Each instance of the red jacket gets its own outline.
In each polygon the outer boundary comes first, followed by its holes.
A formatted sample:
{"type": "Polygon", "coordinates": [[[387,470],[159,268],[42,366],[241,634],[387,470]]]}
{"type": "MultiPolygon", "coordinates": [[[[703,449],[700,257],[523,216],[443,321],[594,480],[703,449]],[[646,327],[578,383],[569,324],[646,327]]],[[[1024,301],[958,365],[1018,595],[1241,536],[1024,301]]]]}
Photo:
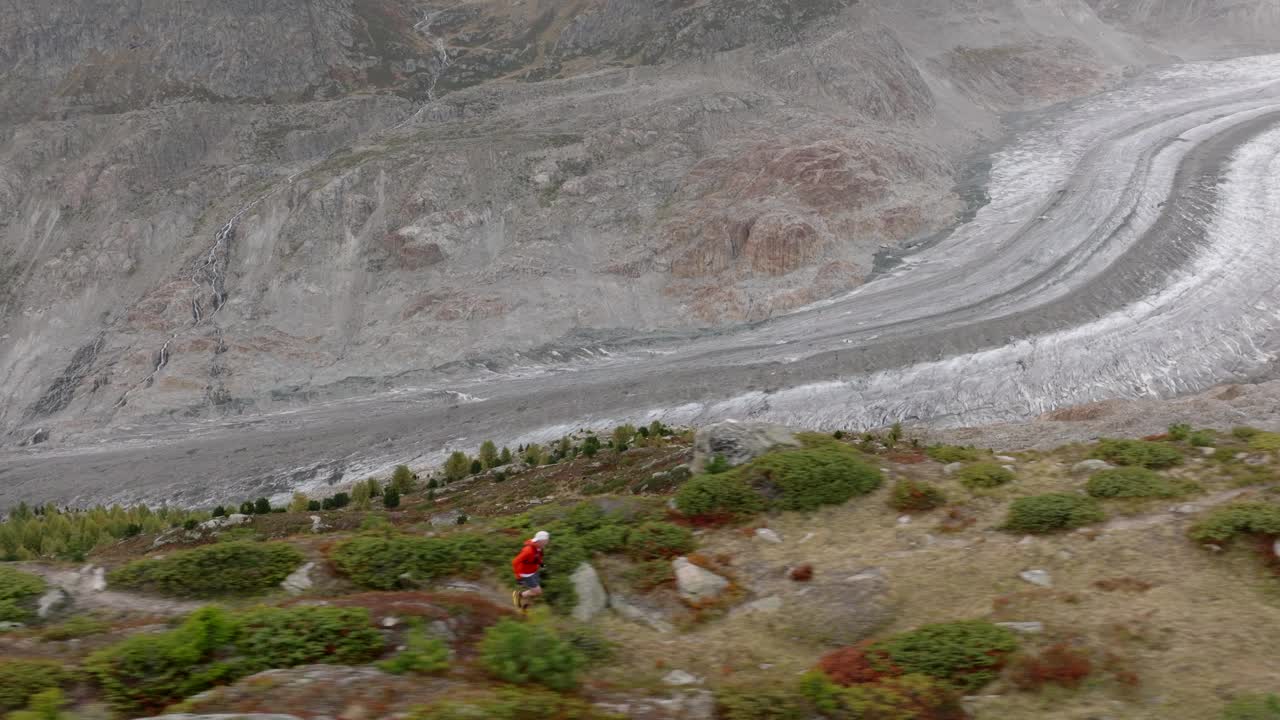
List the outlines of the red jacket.
{"type": "Polygon", "coordinates": [[[532,540],[527,540],[519,554],[512,560],[512,567],[517,577],[530,575],[538,571],[543,565],[543,550],[532,540]]]}

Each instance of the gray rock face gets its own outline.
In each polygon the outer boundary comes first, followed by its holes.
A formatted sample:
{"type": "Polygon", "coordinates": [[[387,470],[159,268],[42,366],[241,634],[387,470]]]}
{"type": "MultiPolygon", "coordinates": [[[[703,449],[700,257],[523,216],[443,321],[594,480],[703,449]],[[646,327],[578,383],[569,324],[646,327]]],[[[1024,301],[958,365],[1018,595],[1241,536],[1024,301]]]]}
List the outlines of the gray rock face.
{"type": "Polygon", "coordinates": [[[608,605],[608,596],[595,568],[588,563],[581,563],[570,578],[577,597],[577,603],[572,612],[572,617],[581,622],[588,622],[605,609],[608,605]]]}
{"type": "Polygon", "coordinates": [[[307,562],[301,566],[282,581],[281,586],[285,591],[292,595],[298,595],[310,589],[315,584],[310,575],[315,567],[315,563],[311,562],[307,562]]]}
{"type": "Polygon", "coordinates": [[[70,602],[71,598],[65,591],[60,588],[52,588],[42,595],[37,602],[37,616],[44,619],[70,602]]]}
{"type": "Polygon", "coordinates": [[[614,593],[609,595],[609,605],[617,614],[626,619],[649,627],[657,632],[667,634],[674,632],[674,625],[659,612],[645,607],[638,601],[614,593]]]}
{"type": "Polygon", "coordinates": [[[1030,569],[1020,573],[1018,577],[1027,582],[1042,587],[1052,587],[1052,577],[1048,571],[1041,569],[1030,569]]]}
{"type": "Polygon", "coordinates": [[[745,423],[734,421],[726,421],[699,428],[694,441],[694,455],[691,465],[692,472],[699,473],[717,456],[724,458],[730,466],[740,465],[777,447],[796,447],[800,445],[793,432],[785,427],[761,423],[745,423]]]}
{"type": "Polygon", "coordinates": [[[786,606],[796,610],[778,614],[779,629],[785,634],[820,643],[851,644],[868,637],[891,618],[892,611],[889,599],[889,583],[883,572],[874,567],[851,575],[832,577],[825,573],[806,583],[794,583],[785,600],[786,606]]]}
{"type": "Polygon", "coordinates": [[[1044,626],[1042,622],[1036,621],[1029,621],[1025,622],[999,622],[994,624],[1004,627],[1020,634],[1041,634],[1044,630],[1044,626]]]}
{"type": "Polygon", "coordinates": [[[1099,459],[1088,459],[1077,463],[1071,467],[1071,472],[1076,475],[1090,474],[1096,472],[1113,468],[1114,466],[1107,462],[1099,459]]]}
{"type": "Polygon", "coordinates": [[[729,586],[729,580],[711,571],[691,563],[686,557],[675,558],[672,563],[675,574],[677,588],[681,597],[690,601],[713,599],[729,586]]]}

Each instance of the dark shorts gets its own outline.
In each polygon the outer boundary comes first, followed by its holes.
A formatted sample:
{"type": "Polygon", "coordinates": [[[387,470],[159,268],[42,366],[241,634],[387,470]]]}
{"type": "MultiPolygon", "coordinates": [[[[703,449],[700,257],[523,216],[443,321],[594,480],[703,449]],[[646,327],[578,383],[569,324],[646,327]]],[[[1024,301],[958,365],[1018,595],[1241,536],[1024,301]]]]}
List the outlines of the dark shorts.
{"type": "Polygon", "coordinates": [[[517,578],[517,584],[521,587],[531,589],[540,588],[540,573],[535,573],[529,576],[517,578]]]}

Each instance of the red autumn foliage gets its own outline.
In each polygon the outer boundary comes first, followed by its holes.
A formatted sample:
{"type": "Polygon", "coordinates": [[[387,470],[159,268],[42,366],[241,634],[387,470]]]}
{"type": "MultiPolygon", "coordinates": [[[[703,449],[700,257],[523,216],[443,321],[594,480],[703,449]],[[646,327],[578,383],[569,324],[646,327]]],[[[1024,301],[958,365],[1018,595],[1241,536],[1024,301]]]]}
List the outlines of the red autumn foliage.
{"type": "Polygon", "coordinates": [[[813,565],[806,563],[792,568],[789,572],[789,578],[794,581],[799,582],[806,582],[812,579],[814,572],[813,565]]]}
{"type": "Polygon", "coordinates": [[[1066,643],[1058,643],[1047,648],[1036,655],[1026,655],[1019,658],[1012,667],[1009,675],[1011,683],[1022,690],[1035,690],[1047,684],[1054,684],[1069,688],[1076,688],[1093,672],[1092,662],[1087,654],[1070,646],[1066,643]]]}
{"type": "Polygon", "coordinates": [[[871,683],[902,674],[901,670],[895,666],[882,654],[877,654],[874,659],[874,665],[870,654],[872,641],[865,641],[857,645],[841,648],[828,653],[820,659],[818,666],[834,683],[847,687],[858,684],[871,683]]]}
{"type": "Polygon", "coordinates": [[[928,459],[926,455],[923,451],[914,451],[909,453],[902,452],[892,453],[887,456],[888,461],[900,464],[919,464],[924,462],[928,459]]]}

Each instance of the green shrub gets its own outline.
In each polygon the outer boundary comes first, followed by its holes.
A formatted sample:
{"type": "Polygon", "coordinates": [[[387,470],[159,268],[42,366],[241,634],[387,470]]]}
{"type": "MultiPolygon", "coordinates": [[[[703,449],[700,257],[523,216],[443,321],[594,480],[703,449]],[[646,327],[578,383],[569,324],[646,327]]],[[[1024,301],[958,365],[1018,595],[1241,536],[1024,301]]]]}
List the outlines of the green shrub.
{"type": "Polygon", "coordinates": [[[408,720],[623,720],[622,716],[612,714],[598,709],[586,701],[554,692],[532,688],[502,688],[495,691],[479,693],[467,698],[444,700],[416,710],[408,716],[408,720]]]}
{"type": "Polygon", "coordinates": [[[117,644],[90,654],[84,666],[95,678],[111,705],[124,715],[155,712],[196,693],[269,668],[284,668],[319,662],[347,664],[366,663],[382,651],[383,640],[371,626],[367,610],[329,607],[259,608],[234,617],[221,608],[207,607],[192,613],[177,629],[163,633],[134,635],[117,644]]]}
{"type": "Polygon", "coordinates": [[[597,553],[612,553],[621,551],[627,546],[629,531],[625,525],[611,524],[594,529],[582,535],[582,545],[588,552],[597,553]]]}
{"type": "Polygon", "coordinates": [[[399,507],[401,500],[400,493],[395,486],[390,486],[383,492],[383,504],[386,509],[394,509],[399,507]]]}
{"type": "Polygon", "coordinates": [[[107,623],[88,615],[75,615],[60,623],[44,628],[41,633],[41,639],[48,641],[61,641],[86,637],[107,632],[111,626],[107,623]]]}
{"type": "Polygon", "coordinates": [[[631,531],[627,541],[627,551],[632,557],[642,560],[669,558],[688,553],[695,545],[692,533],[686,528],[663,522],[645,522],[631,531]]]}
{"type": "Polygon", "coordinates": [[[883,478],[879,469],[864,462],[857,451],[824,435],[819,437],[825,444],[798,449],[769,453],[754,460],[739,471],[749,485],[771,501],[772,506],[782,510],[797,511],[811,511],[823,506],[843,504],[853,497],[870,493],[880,486],[883,478]]]}
{"type": "Polygon", "coordinates": [[[57,662],[40,660],[10,660],[0,659],[0,712],[15,710],[26,706],[33,696],[44,691],[58,688],[75,680],[75,674],[57,662]]]}
{"type": "Polygon", "coordinates": [[[266,498],[258,498],[254,503],[254,513],[257,514],[263,515],[271,513],[272,508],[268,499],[266,498]]]}
{"type": "Polygon", "coordinates": [[[928,447],[925,451],[927,456],[940,463],[947,464],[958,462],[974,462],[982,458],[986,454],[972,447],[964,447],[952,445],[936,445],[928,447]]]}
{"type": "Polygon", "coordinates": [[[1096,472],[1087,483],[1086,490],[1089,495],[1098,498],[1143,498],[1150,497],[1165,498],[1174,497],[1180,494],[1177,488],[1167,479],[1153,471],[1142,467],[1123,467],[1096,472]]]}
{"type": "Polygon", "coordinates": [[[928,625],[871,644],[868,653],[873,659],[880,655],[880,661],[907,674],[919,674],[945,681],[962,690],[974,691],[993,681],[1010,654],[1017,648],[1017,638],[1011,630],[983,621],[960,621],[928,625]]]}
{"type": "Polygon", "coordinates": [[[46,591],[46,585],[43,579],[38,576],[0,565],[0,622],[25,622],[33,616],[36,600],[46,591]]]}
{"type": "Polygon", "coordinates": [[[748,688],[724,688],[716,691],[717,717],[723,720],[809,720],[817,715],[813,702],[800,693],[800,689],[747,687],[748,688]]]}
{"type": "Polygon", "coordinates": [[[75,720],[77,716],[62,709],[69,703],[60,689],[52,688],[40,692],[32,696],[26,709],[13,712],[6,715],[6,720],[75,720]]]}
{"type": "Polygon", "coordinates": [[[1014,532],[1027,533],[1046,533],[1077,528],[1103,520],[1105,515],[1096,499],[1072,494],[1052,493],[1020,498],[1012,503],[1003,529],[1014,532]]]}
{"type": "Polygon", "coordinates": [[[1280,697],[1275,694],[1266,694],[1264,695],[1247,695],[1236,698],[1223,709],[1222,720],[1280,720],[1280,697]]]}
{"type": "Polygon", "coordinates": [[[893,486],[889,502],[890,506],[899,512],[912,512],[925,511],[946,505],[946,497],[942,490],[930,483],[908,479],[900,479],[893,486]]]}
{"type": "Polygon", "coordinates": [[[562,637],[592,666],[597,666],[612,660],[615,654],[616,645],[608,640],[597,627],[587,625],[574,625],[562,633],[562,637]]]}
{"type": "Polygon", "coordinates": [[[274,589],[305,560],[303,555],[289,544],[280,543],[230,542],[204,546],[173,553],[165,558],[138,560],[110,573],[107,580],[115,586],[180,597],[207,597],[256,594],[274,589]]]}
{"type": "Polygon", "coordinates": [[[812,671],[801,678],[800,691],[816,712],[804,717],[818,717],[836,720],[914,720],[926,718],[933,720],[964,720],[970,716],[963,710],[958,693],[947,683],[925,675],[913,674],[884,678],[871,682],[844,687],[834,683],[821,673],[812,671]]]}
{"type": "Polygon", "coordinates": [[[677,492],[675,498],[676,506],[682,514],[692,517],[725,515],[735,517],[746,516],[765,510],[765,500],[758,494],[735,472],[716,475],[698,475],[686,482],[677,492]]]}
{"type": "Polygon", "coordinates": [[[1163,444],[1148,441],[1134,440],[1102,439],[1092,453],[1093,457],[1103,459],[1118,465],[1152,468],[1164,468],[1179,464],[1183,461],[1183,456],[1177,449],[1163,444]]]}
{"type": "Polygon", "coordinates": [[[1192,432],[1188,438],[1189,444],[1194,447],[1213,447],[1216,443],[1216,437],[1213,432],[1206,430],[1192,432]]]}
{"type": "Polygon", "coordinates": [[[584,664],[584,657],[568,643],[559,637],[552,628],[542,622],[519,622],[509,619],[503,619],[489,629],[480,644],[481,665],[497,679],[516,684],[540,684],[554,690],[565,691],[574,689],[578,683],[578,673],[584,664]]]}
{"type": "Polygon", "coordinates": [[[1186,441],[1192,432],[1192,428],[1189,424],[1183,423],[1177,423],[1169,426],[1167,434],[1170,439],[1176,442],[1186,441]]]}
{"type": "Polygon", "coordinates": [[[1249,446],[1251,450],[1262,452],[1272,452],[1280,450],[1280,433],[1268,432],[1258,432],[1249,438],[1249,446]]]}
{"type": "Polygon", "coordinates": [[[1240,440],[1247,441],[1262,432],[1262,431],[1252,427],[1244,426],[1233,427],[1231,432],[1234,437],[1240,440]]]}
{"type": "Polygon", "coordinates": [[[962,484],[971,489],[992,488],[1007,484],[1015,479],[1014,473],[996,462],[978,462],[966,466],[958,471],[957,477],[962,484]]]}
{"type": "Polygon", "coordinates": [[[704,468],[704,472],[708,474],[719,474],[729,471],[731,467],[727,460],[721,455],[716,455],[708,462],[704,468]]]}
{"type": "Polygon", "coordinates": [[[1224,543],[1241,534],[1280,535],[1280,505],[1260,502],[1249,502],[1230,505],[1216,509],[1195,523],[1190,531],[1191,538],[1198,542],[1224,543]]]}
{"type": "Polygon", "coordinates": [[[519,542],[492,536],[458,534],[432,538],[401,535],[363,535],[341,543],[331,551],[330,558],[337,569],[359,585],[376,590],[389,590],[444,576],[472,573],[484,567],[499,567],[519,550],[519,542]]]}
{"type": "Polygon", "coordinates": [[[377,663],[379,668],[389,673],[398,674],[414,673],[427,675],[444,673],[450,668],[449,650],[444,642],[427,634],[420,621],[411,625],[406,635],[405,647],[390,659],[377,663]]]}

